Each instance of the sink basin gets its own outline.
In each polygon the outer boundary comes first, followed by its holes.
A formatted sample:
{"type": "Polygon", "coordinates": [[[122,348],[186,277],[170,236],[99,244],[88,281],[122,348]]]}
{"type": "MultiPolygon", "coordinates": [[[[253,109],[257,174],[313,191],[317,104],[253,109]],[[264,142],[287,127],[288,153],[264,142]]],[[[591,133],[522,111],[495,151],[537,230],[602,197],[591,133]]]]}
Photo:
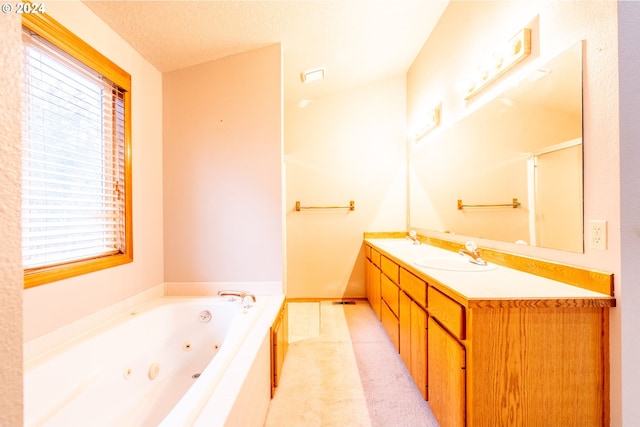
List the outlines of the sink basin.
{"type": "Polygon", "coordinates": [[[489,271],[494,269],[497,267],[495,264],[479,265],[469,262],[468,258],[460,256],[462,257],[428,257],[419,259],[415,261],[416,264],[423,267],[441,270],[468,272],[489,271]]]}

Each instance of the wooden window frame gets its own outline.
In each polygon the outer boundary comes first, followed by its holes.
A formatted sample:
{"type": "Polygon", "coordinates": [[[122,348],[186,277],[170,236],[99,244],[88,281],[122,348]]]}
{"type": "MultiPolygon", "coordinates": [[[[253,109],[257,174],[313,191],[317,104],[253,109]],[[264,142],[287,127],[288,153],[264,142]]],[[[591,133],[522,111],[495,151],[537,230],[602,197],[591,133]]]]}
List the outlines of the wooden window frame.
{"type": "Polygon", "coordinates": [[[124,187],[125,199],[125,250],[119,253],[94,258],[68,262],[64,264],[48,266],[24,272],[24,289],[125,264],[133,261],[132,195],[131,138],[131,76],[126,72],[47,14],[22,14],[22,25],[111,81],[124,90],[124,118],[125,122],[124,137],[125,152],[124,157],[125,165],[125,183],[124,187]]]}

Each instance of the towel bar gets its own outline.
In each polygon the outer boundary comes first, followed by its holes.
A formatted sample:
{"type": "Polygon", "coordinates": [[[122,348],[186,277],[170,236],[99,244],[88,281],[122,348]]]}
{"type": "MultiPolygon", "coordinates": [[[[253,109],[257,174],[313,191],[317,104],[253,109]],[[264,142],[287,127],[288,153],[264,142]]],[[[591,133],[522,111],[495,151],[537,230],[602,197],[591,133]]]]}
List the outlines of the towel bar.
{"type": "Polygon", "coordinates": [[[472,208],[491,207],[511,207],[515,209],[521,205],[517,198],[513,198],[512,203],[502,204],[463,204],[462,200],[457,200],[457,210],[461,210],[466,207],[472,208]]]}
{"type": "Polygon", "coordinates": [[[348,209],[351,211],[355,210],[355,202],[351,199],[349,206],[301,206],[300,201],[296,201],[295,210],[298,211],[304,210],[321,209],[348,209]]]}

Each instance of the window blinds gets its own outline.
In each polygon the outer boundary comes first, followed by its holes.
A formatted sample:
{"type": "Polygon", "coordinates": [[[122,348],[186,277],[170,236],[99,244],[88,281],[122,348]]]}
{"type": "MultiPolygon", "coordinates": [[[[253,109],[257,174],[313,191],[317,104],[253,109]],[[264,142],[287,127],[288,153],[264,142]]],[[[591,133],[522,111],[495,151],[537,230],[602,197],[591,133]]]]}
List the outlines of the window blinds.
{"type": "Polygon", "coordinates": [[[23,266],[26,271],[124,252],[125,238],[125,180],[124,91],[102,76],[51,45],[45,40],[25,29],[23,36],[25,60],[23,106],[23,175],[22,228],[23,266]]]}

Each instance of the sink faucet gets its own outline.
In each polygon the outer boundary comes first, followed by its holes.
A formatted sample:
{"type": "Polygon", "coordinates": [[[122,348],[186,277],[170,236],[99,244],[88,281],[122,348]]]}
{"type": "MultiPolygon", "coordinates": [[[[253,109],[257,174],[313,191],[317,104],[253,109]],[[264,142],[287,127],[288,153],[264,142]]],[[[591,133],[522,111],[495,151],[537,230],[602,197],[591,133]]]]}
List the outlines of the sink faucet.
{"type": "Polygon", "coordinates": [[[482,259],[478,249],[476,243],[472,241],[468,241],[465,245],[465,249],[460,249],[459,252],[460,255],[465,255],[469,257],[469,262],[479,265],[484,265],[482,266],[488,265],[486,261],[482,259]]]}
{"type": "Polygon", "coordinates": [[[410,240],[414,243],[413,244],[417,245],[421,244],[420,240],[417,237],[416,231],[415,230],[411,230],[406,238],[409,240],[410,240]]]}

